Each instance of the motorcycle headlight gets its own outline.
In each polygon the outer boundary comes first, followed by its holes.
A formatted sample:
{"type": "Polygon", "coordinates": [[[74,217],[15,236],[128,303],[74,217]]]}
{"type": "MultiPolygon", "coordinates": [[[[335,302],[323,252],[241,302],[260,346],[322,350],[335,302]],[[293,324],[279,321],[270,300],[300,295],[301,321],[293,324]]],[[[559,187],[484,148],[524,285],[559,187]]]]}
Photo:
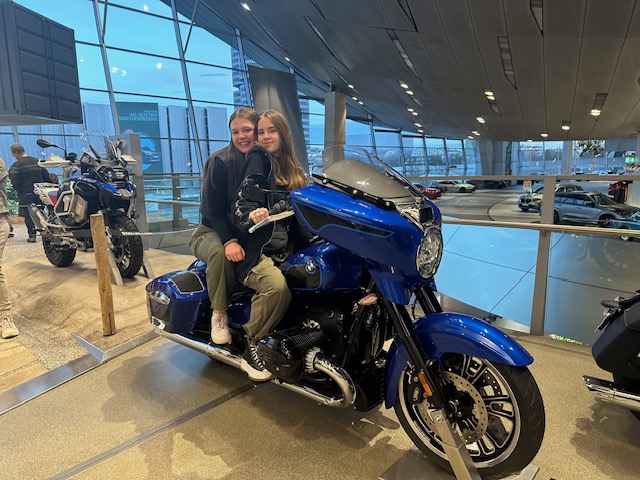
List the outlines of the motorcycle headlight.
{"type": "Polygon", "coordinates": [[[115,173],[113,169],[109,167],[102,167],[99,169],[99,173],[106,182],[109,183],[113,182],[115,178],[115,173]]]}
{"type": "Polygon", "coordinates": [[[423,278],[429,278],[435,274],[439,266],[441,260],[443,249],[443,242],[441,232],[439,228],[435,226],[430,226],[425,232],[418,248],[416,259],[416,265],[419,272],[423,278]]]}

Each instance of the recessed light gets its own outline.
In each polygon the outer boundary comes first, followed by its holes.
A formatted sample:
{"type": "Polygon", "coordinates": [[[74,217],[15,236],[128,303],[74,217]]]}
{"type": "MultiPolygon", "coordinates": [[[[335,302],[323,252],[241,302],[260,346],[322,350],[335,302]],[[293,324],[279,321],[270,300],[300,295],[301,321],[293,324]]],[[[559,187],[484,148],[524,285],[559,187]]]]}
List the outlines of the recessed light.
{"type": "Polygon", "coordinates": [[[415,110],[412,108],[407,108],[407,109],[409,112],[413,112],[415,110]]]}
{"type": "Polygon", "coordinates": [[[595,109],[595,108],[590,111],[590,113],[593,117],[598,116],[601,114],[601,110],[599,109],[595,109]]]}
{"type": "Polygon", "coordinates": [[[249,5],[246,3],[241,3],[241,5],[245,10],[249,11],[251,10],[249,5]]]}
{"type": "Polygon", "coordinates": [[[400,82],[400,86],[405,89],[408,89],[409,88],[408,84],[404,83],[405,82],[400,82]]]}
{"type": "Polygon", "coordinates": [[[420,133],[424,133],[425,132],[421,129],[416,130],[420,133]]]}
{"type": "Polygon", "coordinates": [[[412,112],[412,115],[417,116],[418,114],[418,112],[414,112],[416,111],[412,112]]]}
{"type": "Polygon", "coordinates": [[[547,138],[548,136],[548,134],[546,133],[541,133],[540,136],[544,138],[547,138]]]}
{"type": "Polygon", "coordinates": [[[356,98],[358,97],[353,96],[352,95],[352,99],[355,101],[359,100],[356,98]]]}
{"type": "Polygon", "coordinates": [[[527,142],[531,142],[534,140],[528,139],[527,142]]]}
{"type": "Polygon", "coordinates": [[[288,62],[290,62],[290,59],[289,58],[285,56],[284,59],[288,62]]]}
{"type": "Polygon", "coordinates": [[[570,129],[570,125],[562,125],[561,129],[565,131],[569,131],[570,129]]]}
{"type": "Polygon", "coordinates": [[[415,126],[420,128],[421,127],[423,126],[419,123],[414,123],[415,126]]]}
{"type": "Polygon", "coordinates": [[[483,124],[486,123],[484,118],[480,116],[476,117],[476,119],[479,123],[483,124]]]}
{"type": "Polygon", "coordinates": [[[491,95],[487,95],[487,99],[491,101],[494,101],[495,100],[495,96],[491,95]]]}
{"type": "Polygon", "coordinates": [[[473,139],[476,138],[470,135],[466,137],[469,139],[473,139]]]}
{"type": "Polygon", "coordinates": [[[363,105],[365,104],[361,101],[359,101],[357,102],[361,105],[363,105]]]}
{"type": "Polygon", "coordinates": [[[412,95],[414,94],[413,91],[409,90],[406,90],[406,93],[411,96],[412,95]]]}
{"type": "Polygon", "coordinates": [[[485,90],[484,93],[487,97],[492,96],[494,95],[492,91],[490,90],[485,90]]]}
{"type": "Polygon", "coordinates": [[[475,131],[470,132],[475,135],[480,135],[480,134],[479,132],[474,130],[475,131]]]}
{"type": "Polygon", "coordinates": [[[354,89],[354,86],[351,84],[346,85],[349,87],[347,88],[354,89]]]}

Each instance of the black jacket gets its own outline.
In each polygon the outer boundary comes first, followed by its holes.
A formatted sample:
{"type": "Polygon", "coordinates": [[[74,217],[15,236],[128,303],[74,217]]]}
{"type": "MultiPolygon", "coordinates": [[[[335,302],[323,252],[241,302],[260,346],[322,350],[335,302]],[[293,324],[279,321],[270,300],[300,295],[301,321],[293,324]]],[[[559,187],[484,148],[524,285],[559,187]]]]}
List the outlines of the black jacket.
{"type": "Polygon", "coordinates": [[[50,179],[48,170],[38,165],[38,159],[31,156],[26,156],[17,159],[9,169],[9,174],[13,187],[18,195],[19,204],[25,206],[35,201],[36,197],[33,191],[33,187],[34,183],[45,182],[49,182],[50,179]]]}
{"type": "Polygon", "coordinates": [[[270,156],[262,147],[256,147],[249,152],[241,175],[242,179],[233,209],[233,221],[238,229],[238,239],[245,251],[245,260],[234,263],[236,278],[243,282],[253,267],[257,265],[263,253],[277,261],[281,261],[292,253],[306,246],[311,238],[311,233],[300,225],[293,216],[265,226],[249,234],[248,229],[255,224],[248,217],[250,212],[258,208],[263,208],[271,209],[277,202],[288,199],[288,193],[285,188],[276,183],[270,156]],[[249,183],[256,183],[273,192],[261,196],[249,193],[249,183]]]}
{"type": "Polygon", "coordinates": [[[202,217],[202,224],[214,230],[219,236],[223,244],[234,238],[238,238],[238,231],[231,218],[231,207],[234,203],[239,185],[230,185],[227,162],[228,158],[227,149],[215,156],[211,155],[205,164],[201,195],[201,203],[200,210],[202,217]]]}

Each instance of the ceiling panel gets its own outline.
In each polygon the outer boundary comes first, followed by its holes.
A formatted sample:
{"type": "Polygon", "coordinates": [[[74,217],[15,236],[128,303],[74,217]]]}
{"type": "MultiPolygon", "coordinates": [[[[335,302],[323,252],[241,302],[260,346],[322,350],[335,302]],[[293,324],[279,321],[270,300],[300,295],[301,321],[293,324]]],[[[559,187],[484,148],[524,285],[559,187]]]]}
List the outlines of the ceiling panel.
{"type": "MultiPolygon", "coordinates": [[[[527,0],[290,0],[286,2],[261,2],[250,0],[251,12],[245,11],[237,0],[201,0],[232,28],[237,28],[243,36],[256,43],[246,50],[264,65],[287,68],[281,57],[284,51],[291,59],[291,65],[309,80],[300,85],[316,96],[333,88],[356,94],[366,105],[361,110],[371,114],[375,122],[415,132],[414,118],[406,109],[416,107],[426,124],[425,131],[445,133],[450,137],[465,138],[471,129],[480,127],[474,117],[479,114],[487,118],[487,129],[480,130],[483,138],[513,140],[540,139],[539,134],[548,129],[549,139],[587,138],[591,135],[636,134],[640,126],[639,98],[640,94],[640,8],[636,0],[543,0],[543,23],[541,32],[527,0]],[[507,36],[509,41],[517,89],[506,79],[497,38],[507,36]],[[405,64],[388,33],[392,28],[417,71],[417,76],[405,64]],[[589,115],[596,93],[609,93],[601,115],[597,120],[589,115]],[[495,93],[500,115],[493,112],[482,92],[487,87],[495,93]],[[408,82],[423,107],[418,107],[398,84],[398,79],[408,82]],[[311,18],[333,50],[328,49],[310,27],[305,17],[311,18]],[[559,129],[562,120],[571,120],[569,135],[559,129]],[[347,82],[354,84],[358,92],[348,91],[347,82]]],[[[180,13],[190,18],[195,0],[175,0],[180,13]]],[[[203,20],[211,29],[224,23],[203,20]]],[[[350,110],[356,106],[349,97],[350,110]]]]}

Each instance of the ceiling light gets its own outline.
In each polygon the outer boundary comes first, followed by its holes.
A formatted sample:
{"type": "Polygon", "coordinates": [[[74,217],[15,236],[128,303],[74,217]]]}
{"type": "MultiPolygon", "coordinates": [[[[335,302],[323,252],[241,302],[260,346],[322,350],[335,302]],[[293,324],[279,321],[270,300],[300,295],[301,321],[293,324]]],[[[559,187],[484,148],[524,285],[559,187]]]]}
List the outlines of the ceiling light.
{"type": "Polygon", "coordinates": [[[570,123],[567,121],[563,121],[562,124],[561,129],[564,131],[569,131],[570,129],[570,123]]]}
{"type": "Polygon", "coordinates": [[[423,126],[419,123],[414,123],[415,126],[419,128],[423,126]]]}
{"type": "Polygon", "coordinates": [[[407,109],[409,112],[413,112],[415,110],[412,108],[407,108],[407,109]]]}
{"type": "Polygon", "coordinates": [[[420,129],[416,130],[420,133],[424,133],[424,130],[420,129]]]}
{"type": "Polygon", "coordinates": [[[352,95],[352,99],[355,101],[359,100],[356,98],[358,97],[353,96],[352,95]]]}
{"type": "Polygon", "coordinates": [[[408,84],[404,83],[405,82],[400,81],[400,86],[405,89],[408,89],[409,88],[408,84]]]}
{"type": "Polygon", "coordinates": [[[479,132],[474,130],[475,131],[470,132],[473,134],[477,136],[481,135],[480,134],[479,132]]]}
{"type": "Polygon", "coordinates": [[[354,89],[354,86],[351,84],[346,85],[349,87],[347,88],[354,89]]]}
{"type": "Polygon", "coordinates": [[[494,95],[492,91],[490,90],[485,90],[484,93],[487,97],[492,96],[494,95]]]}
{"type": "Polygon", "coordinates": [[[486,123],[484,118],[480,116],[476,117],[476,119],[479,123],[483,124],[486,123]]]}
{"type": "Polygon", "coordinates": [[[548,134],[546,133],[541,133],[540,136],[544,138],[547,138],[548,136],[548,134]]]}
{"type": "Polygon", "coordinates": [[[284,59],[288,62],[290,62],[290,59],[289,58],[285,56],[284,59]]]}
{"type": "Polygon", "coordinates": [[[412,112],[412,115],[417,116],[418,114],[418,112],[414,112],[416,111],[412,112]]]}
{"type": "Polygon", "coordinates": [[[603,107],[607,97],[607,93],[597,93],[595,96],[594,100],[590,114],[595,117],[598,117],[601,113],[601,111],[603,107]]]}
{"type": "Polygon", "coordinates": [[[491,101],[494,101],[495,100],[495,96],[491,95],[487,95],[487,99],[491,101]]]}
{"type": "Polygon", "coordinates": [[[601,110],[597,109],[592,109],[590,112],[591,115],[595,117],[599,116],[601,114],[601,110]]]}
{"type": "Polygon", "coordinates": [[[532,142],[532,140],[530,139],[528,139],[527,142],[532,142]]]}
{"type": "Polygon", "coordinates": [[[249,11],[251,10],[249,5],[246,3],[241,3],[242,7],[246,10],[249,11]]]}
{"type": "Polygon", "coordinates": [[[359,101],[357,102],[361,105],[363,105],[365,104],[361,101],[359,101]]]}
{"type": "Polygon", "coordinates": [[[474,137],[470,135],[466,137],[469,139],[472,140],[476,137],[474,137]]]}
{"type": "Polygon", "coordinates": [[[406,93],[411,96],[412,94],[413,96],[414,92],[410,90],[406,90],[406,93]]]}

